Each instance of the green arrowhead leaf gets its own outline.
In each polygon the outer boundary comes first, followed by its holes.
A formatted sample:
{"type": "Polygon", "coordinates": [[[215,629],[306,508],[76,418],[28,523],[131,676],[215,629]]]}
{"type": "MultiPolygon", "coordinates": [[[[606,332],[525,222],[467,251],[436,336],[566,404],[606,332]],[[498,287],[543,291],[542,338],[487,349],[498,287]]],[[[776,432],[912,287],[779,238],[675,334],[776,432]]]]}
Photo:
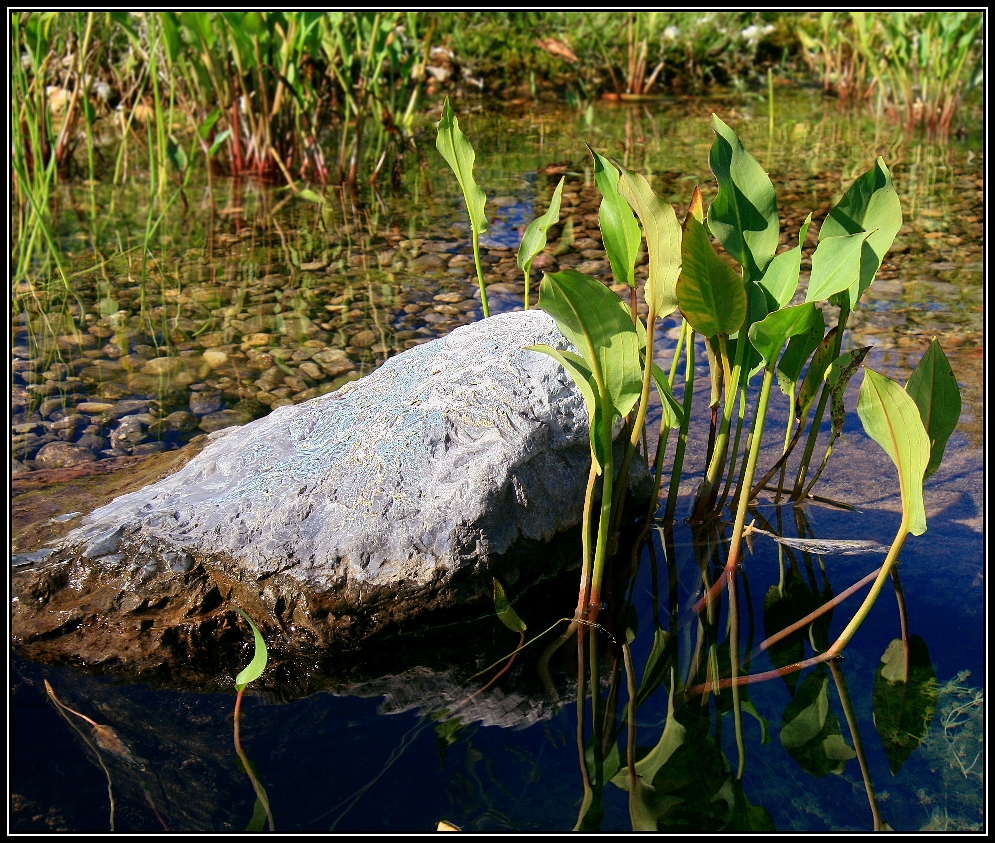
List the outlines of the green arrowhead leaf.
{"type": "Polygon", "coordinates": [[[933,474],[941,463],[946,443],[958,423],[961,411],[961,399],[959,387],[950,365],[937,340],[933,338],[927,351],[906,384],[906,391],[915,401],[931,444],[929,463],[925,473],[927,478],[933,474]]]}
{"type": "MultiPolygon", "coordinates": [[[[851,309],[855,307],[860,297],[870,284],[903,224],[901,204],[892,182],[891,175],[883,159],[879,157],[871,169],[856,179],[824,222],[819,234],[820,244],[823,239],[866,232],[868,236],[860,251],[858,278],[848,289],[851,309]]],[[[815,271],[815,262],[813,257],[813,276],[815,271]]]]}
{"type": "Polygon", "coordinates": [[[718,182],[719,190],[708,210],[708,227],[726,249],[744,268],[744,278],[752,280],[759,279],[774,256],[779,242],[779,221],[774,189],[766,172],[745,149],[734,131],[713,114],[712,127],[716,134],[709,156],[710,167],[718,182]]]}
{"type": "Polygon", "coordinates": [[[885,451],[895,464],[898,470],[904,521],[912,535],[920,535],[927,529],[922,492],[923,477],[930,460],[930,443],[916,404],[910,395],[895,382],[865,367],[864,379],[858,398],[857,411],[865,430],[885,451]]]}
{"type": "Polygon", "coordinates": [[[704,226],[690,214],[685,221],[682,243],[682,266],[676,289],[681,311],[692,328],[707,338],[721,333],[732,334],[741,328],[747,316],[747,295],[744,283],[734,270],[716,255],[704,226]]]}
{"type": "Polygon", "coordinates": [[[791,337],[787,348],[778,363],[777,370],[779,385],[783,393],[789,398],[794,395],[801,372],[805,364],[822,341],[825,331],[825,318],[823,312],[817,308],[817,316],[808,331],[791,337]]]}
{"type": "Polygon", "coordinates": [[[268,656],[265,643],[258,629],[249,617],[243,610],[236,608],[237,612],[244,618],[251,628],[254,636],[254,654],[250,663],[235,677],[235,684],[236,690],[241,691],[262,674],[266,667],[268,656]]]}
{"type": "Polygon", "coordinates": [[[581,353],[597,385],[599,407],[602,400],[609,400],[615,412],[624,416],[632,409],[641,391],[641,370],[638,336],[630,315],[619,297],[597,280],[572,270],[565,270],[558,273],[544,275],[540,288],[539,306],[553,317],[562,333],[581,353]]]}
{"type": "Polygon", "coordinates": [[[565,177],[561,178],[552,195],[549,206],[545,214],[534,219],[529,225],[524,233],[518,254],[517,261],[518,267],[526,273],[530,270],[533,260],[546,246],[548,229],[559,221],[561,198],[565,177]]]}
{"type": "Polygon", "coordinates": [[[770,297],[769,309],[773,311],[785,306],[793,297],[799,281],[802,248],[813,216],[809,213],[801,228],[799,234],[799,242],[796,247],[780,254],[773,258],[758,283],[770,297]]]}
{"type": "Polygon", "coordinates": [[[512,607],[500,582],[494,577],[493,584],[494,600],[496,612],[500,621],[513,632],[523,633],[528,629],[526,625],[517,614],[512,607]]]}
{"type": "Polygon", "coordinates": [[[595,183],[603,198],[599,208],[599,221],[604,245],[614,274],[617,280],[631,287],[635,286],[634,269],[641,238],[639,226],[628,203],[623,199],[618,190],[619,175],[614,165],[591,148],[595,163],[595,183]]]}
{"type": "Polygon", "coordinates": [[[472,146],[460,129],[447,97],[444,104],[442,118],[439,123],[436,143],[437,149],[455,173],[464,197],[473,230],[479,235],[487,230],[487,221],[484,211],[486,199],[484,192],[475,182],[472,171],[475,159],[475,153],[472,146]]]}
{"type": "Polygon", "coordinates": [[[767,366],[771,366],[776,360],[781,350],[790,337],[809,332],[812,326],[818,322],[818,311],[814,304],[809,303],[781,309],[770,314],[750,327],[749,338],[755,349],[759,352],[767,366]]]}
{"type": "Polygon", "coordinates": [[[859,279],[861,260],[861,252],[869,234],[865,232],[850,235],[821,239],[812,257],[812,270],[805,300],[809,302],[827,300],[831,296],[846,290],[859,279]]]}
{"type": "Polygon", "coordinates": [[[648,306],[660,319],[677,310],[676,284],[681,270],[681,228],[672,205],[656,196],[645,177],[622,168],[618,186],[619,191],[639,217],[647,243],[649,266],[644,295],[648,306]]]}

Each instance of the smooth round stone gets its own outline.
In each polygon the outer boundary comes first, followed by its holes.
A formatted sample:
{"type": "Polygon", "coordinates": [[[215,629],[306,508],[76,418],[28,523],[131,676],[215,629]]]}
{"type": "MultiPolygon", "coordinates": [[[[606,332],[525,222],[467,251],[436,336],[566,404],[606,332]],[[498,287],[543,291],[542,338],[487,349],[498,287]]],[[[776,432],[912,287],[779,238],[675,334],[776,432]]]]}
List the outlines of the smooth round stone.
{"type": "Polygon", "coordinates": [[[208,433],[236,425],[241,425],[253,420],[249,414],[233,410],[224,410],[204,416],[201,420],[199,425],[200,429],[208,433]]]}
{"type": "Polygon", "coordinates": [[[380,339],[379,334],[369,329],[360,331],[351,338],[350,344],[358,348],[366,348],[372,345],[380,339]]]}
{"type": "Polygon", "coordinates": [[[149,427],[149,435],[158,437],[171,433],[185,432],[197,428],[199,422],[195,415],[185,411],[175,411],[160,419],[153,422],[149,427]]]}
{"type": "Polygon", "coordinates": [[[323,373],[321,368],[316,364],[310,360],[306,360],[300,364],[299,368],[301,372],[315,380],[319,380],[323,378],[323,373]]]}
{"type": "Polygon", "coordinates": [[[488,293],[509,294],[520,294],[525,290],[523,285],[498,282],[487,286],[486,289],[488,293]]]}
{"type": "Polygon", "coordinates": [[[142,367],[141,374],[162,376],[174,374],[178,372],[185,366],[181,359],[173,357],[158,357],[148,360],[142,367]]]}
{"type": "Polygon", "coordinates": [[[111,403],[97,402],[81,402],[76,408],[78,412],[90,415],[101,415],[110,412],[115,408],[115,404],[111,403]]]}
{"type": "Polygon", "coordinates": [[[47,469],[69,467],[94,461],[96,457],[93,451],[68,442],[58,441],[46,444],[38,452],[35,457],[35,462],[38,467],[47,469]]]}
{"type": "Polygon", "coordinates": [[[222,368],[228,361],[228,356],[226,352],[210,349],[203,351],[203,360],[211,369],[216,370],[222,368]]]}
{"type": "Polygon", "coordinates": [[[243,338],[243,344],[252,347],[257,347],[268,346],[271,341],[271,334],[260,332],[246,335],[243,338]]]}
{"type": "Polygon", "coordinates": [[[220,410],[223,403],[223,398],[221,393],[216,391],[203,391],[201,392],[192,392],[189,401],[190,412],[197,416],[205,416],[220,410]]]}
{"type": "Polygon", "coordinates": [[[453,304],[465,300],[466,296],[465,294],[457,291],[451,291],[438,294],[433,297],[433,300],[437,302],[453,304]]]}
{"type": "Polygon", "coordinates": [[[146,438],[145,429],[147,425],[136,416],[126,416],[110,434],[110,443],[113,450],[125,450],[131,448],[140,443],[146,438]]]}

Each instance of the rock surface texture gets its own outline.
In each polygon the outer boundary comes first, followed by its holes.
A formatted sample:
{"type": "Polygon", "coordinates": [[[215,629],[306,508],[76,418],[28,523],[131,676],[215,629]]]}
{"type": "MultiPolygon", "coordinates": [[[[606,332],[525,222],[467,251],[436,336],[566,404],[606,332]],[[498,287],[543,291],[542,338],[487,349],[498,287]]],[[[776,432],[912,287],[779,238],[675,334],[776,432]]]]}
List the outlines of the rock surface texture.
{"type": "Polygon", "coordinates": [[[281,407],[256,422],[218,432],[202,452],[175,474],[96,510],[43,560],[36,552],[14,574],[13,642],[29,657],[144,669],[187,658],[224,634],[243,636],[231,605],[243,606],[263,629],[292,647],[357,641],[434,608],[463,605],[489,594],[495,575],[508,587],[521,588],[578,562],[574,542],[549,542],[580,523],[589,459],[587,412],[582,397],[558,363],[524,347],[539,343],[569,348],[550,317],[539,310],[500,315],[453,331],[449,336],[413,348],[393,358],[371,374],[334,392],[298,405],[281,407]]]}

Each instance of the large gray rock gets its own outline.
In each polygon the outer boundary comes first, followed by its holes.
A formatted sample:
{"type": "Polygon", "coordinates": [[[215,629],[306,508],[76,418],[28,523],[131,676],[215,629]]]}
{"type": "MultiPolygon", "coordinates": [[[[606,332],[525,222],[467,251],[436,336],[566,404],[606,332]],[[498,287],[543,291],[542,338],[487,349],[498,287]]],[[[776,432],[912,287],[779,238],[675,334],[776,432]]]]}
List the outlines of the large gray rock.
{"type": "Polygon", "coordinates": [[[199,455],[173,475],[96,510],[42,562],[17,572],[14,641],[40,657],[147,663],[165,658],[164,647],[176,656],[234,622],[228,603],[243,605],[263,628],[279,631],[289,645],[359,639],[432,608],[461,605],[490,594],[493,576],[515,589],[545,578],[578,561],[574,543],[548,543],[580,522],[590,461],[587,414],[582,397],[561,367],[549,357],[524,348],[537,343],[569,347],[547,313],[534,311],[503,314],[465,327],[392,358],[372,374],[333,393],[299,405],[283,407],[246,426],[220,431],[199,455]]]}

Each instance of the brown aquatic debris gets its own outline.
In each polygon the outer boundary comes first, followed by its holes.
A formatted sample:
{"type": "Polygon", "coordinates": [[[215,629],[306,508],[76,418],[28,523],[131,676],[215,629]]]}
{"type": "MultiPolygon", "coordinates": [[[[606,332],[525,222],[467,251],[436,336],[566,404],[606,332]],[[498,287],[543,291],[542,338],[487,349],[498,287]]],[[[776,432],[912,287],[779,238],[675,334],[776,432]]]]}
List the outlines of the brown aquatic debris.
{"type": "Polygon", "coordinates": [[[579,60],[575,53],[564,43],[554,38],[536,39],[536,45],[541,49],[554,56],[561,57],[571,63],[575,63],[579,60]]]}

